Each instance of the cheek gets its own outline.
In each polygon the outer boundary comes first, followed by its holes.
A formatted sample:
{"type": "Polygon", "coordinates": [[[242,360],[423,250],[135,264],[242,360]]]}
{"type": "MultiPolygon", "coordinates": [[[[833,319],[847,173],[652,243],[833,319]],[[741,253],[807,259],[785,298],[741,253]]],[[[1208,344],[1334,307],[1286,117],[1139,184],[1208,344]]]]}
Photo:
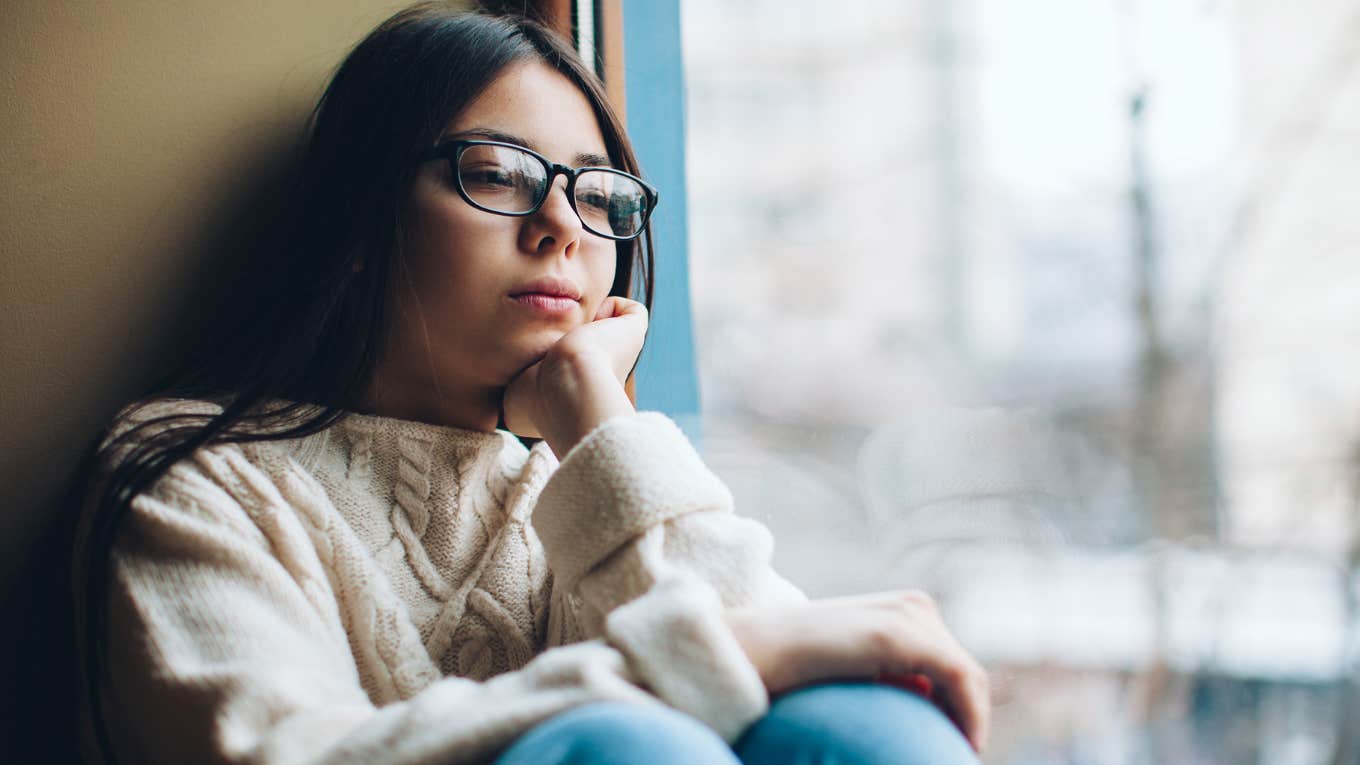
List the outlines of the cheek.
{"type": "Polygon", "coordinates": [[[617,269],[617,249],[613,243],[609,243],[600,248],[600,251],[591,253],[589,273],[593,293],[598,297],[597,304],[607,297],[613,284],[617,269]]]}
{"type": "Polygon", "coordinates": [[[457,199],[447,203],[430,204],[419,210],[414,225],[406,237],[406,258],[410,267],[412,285],[421,297],[430,301],[430,305],[441,305],[453,299],[466,305],[469,292],[475,294],[486,288],[490,274],[485,273],[492,264],[485,254],[499,252],[513,246],[513,234],[504,224],[509,218],[502,219],[473,210],[457,199]]]}
{"type": "Polygon", "coordinates": [[[475,245],[485,234],[478,231],[477,220],[444,200],[430,201],[414,210],[407,228],[405,239],[407,258],[416,276],[434,276],[457,266],[459,251],[475,245]]]}
{"type": "Polygon", "coordinates": [[[586,270],[586,277],[588,285],[585,290],[586,298],[583,302],[586,312],[586,321],[592,321],[602,304],[609,295],[616,269],[612,247],[607,256],[592,259],[586,270]]]}

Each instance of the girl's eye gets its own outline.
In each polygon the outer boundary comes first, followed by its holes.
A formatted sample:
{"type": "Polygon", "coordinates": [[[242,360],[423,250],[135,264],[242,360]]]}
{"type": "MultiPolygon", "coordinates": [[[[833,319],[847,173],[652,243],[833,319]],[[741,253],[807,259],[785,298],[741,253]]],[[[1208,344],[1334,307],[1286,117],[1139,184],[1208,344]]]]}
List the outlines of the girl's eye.
{"type": "Polygon", "coordinates": [[[611,197],[605,194],[597,192],[585,192],[578,195],[578,204],[582,204],[593,209],[602,211],[608,209],[611,203],[611,197]]]}
{"type": "Polygon", "coordinates": [[[502,166],[481,166],[462,169],[461,178],[465,185],[473,185],[503,187],[513,187],[517,184],[515,174],[502,166]]]}

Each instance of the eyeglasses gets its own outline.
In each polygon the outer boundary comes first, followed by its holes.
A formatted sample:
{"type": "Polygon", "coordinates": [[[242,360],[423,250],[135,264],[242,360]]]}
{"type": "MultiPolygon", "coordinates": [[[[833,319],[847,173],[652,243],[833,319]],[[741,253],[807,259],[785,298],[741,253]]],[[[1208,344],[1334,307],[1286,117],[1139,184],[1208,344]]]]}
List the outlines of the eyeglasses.
{"type": "Polygon", "coordinates": [[[586,230],[602,237],[620,241],[632,240],[640,235],[660,198],[657,190],[635,176],[612,168],[600,167],[573,168],[558,164],[535,152],[514,144],[483,140],[455,140],[441,143],[432,148],[425,159],[447,159],[458,192],[471,206],[484,211],[507,216],[527,216],[539,211],[546,199],[558,174],[567,176],[567,197],[586,230]]]}

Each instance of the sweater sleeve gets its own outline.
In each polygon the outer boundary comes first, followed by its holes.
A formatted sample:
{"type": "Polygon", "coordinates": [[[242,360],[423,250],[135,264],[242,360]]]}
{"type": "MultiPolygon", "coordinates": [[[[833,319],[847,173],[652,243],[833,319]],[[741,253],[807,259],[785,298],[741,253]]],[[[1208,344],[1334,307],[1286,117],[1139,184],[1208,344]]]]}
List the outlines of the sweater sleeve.
{"type": "Polygon", "coordinates": [[[768,698],[761,679],[722,618],[725,607],[805,601],[805,595],[771,569],[772,539],[763,524],[733,514],[730,491],[704,464],[681,430],[662,414],[649,412],[611,419],[588,435],[567,454],[540,496],[532,518],[554,576],[554,586],[566,594],[552,601],[572,603],[584,637],[602,637],[624,654],[630,666],[660,699],[702,720],[730,742],[768,709],[768,698]]]}
{"type": "MultiPolygon", "coordinates": [[[[344,763],[394,764],[483,762],[533,725],[573,706],[602,699],[657,703],[639,684],[620,651],[597,640],[546,651],[522,668],[482,682],[453,677],[437,678],[408,697],[376,707],[365,691],[324,575],[302,546],[290,551],[277,541],[289,536],[268,524],[300,523],[295,514],[235,501],[239,487],[226,487],[188,459],[133,501],[116,538],[110,564],[105,692],[102,702],[115,749],[121,762],[166,762],[337,765],[344,763]]],[[[199,459],[243,459],[235,446],[200,450],[199,459]]],[[[376,628],[359,622],[353,629],[376,628]]]]}

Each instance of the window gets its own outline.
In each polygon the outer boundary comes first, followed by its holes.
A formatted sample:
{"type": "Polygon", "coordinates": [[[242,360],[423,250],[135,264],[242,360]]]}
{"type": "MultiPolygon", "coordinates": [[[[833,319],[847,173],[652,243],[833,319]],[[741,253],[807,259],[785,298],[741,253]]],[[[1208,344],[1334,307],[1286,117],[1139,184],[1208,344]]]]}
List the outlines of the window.
{"type": "Polygon", "coordinates": [[[997,712],[995,763],[1328,762],[1360,758],[1356,685],[1360,543],[1360,269],[1353,175],[1360,162],[1360,73],[1355,11],[1346,3],[1316,0],[1304,10],[1269,4],[968,0],[735,3],[689,0],[683,7],[694,328],[706,459],[734,490],[740,509],[773,527],[778,568],[815,596],[919,586],[940,596],[949,623],[1010,688],[997,712]]]}

